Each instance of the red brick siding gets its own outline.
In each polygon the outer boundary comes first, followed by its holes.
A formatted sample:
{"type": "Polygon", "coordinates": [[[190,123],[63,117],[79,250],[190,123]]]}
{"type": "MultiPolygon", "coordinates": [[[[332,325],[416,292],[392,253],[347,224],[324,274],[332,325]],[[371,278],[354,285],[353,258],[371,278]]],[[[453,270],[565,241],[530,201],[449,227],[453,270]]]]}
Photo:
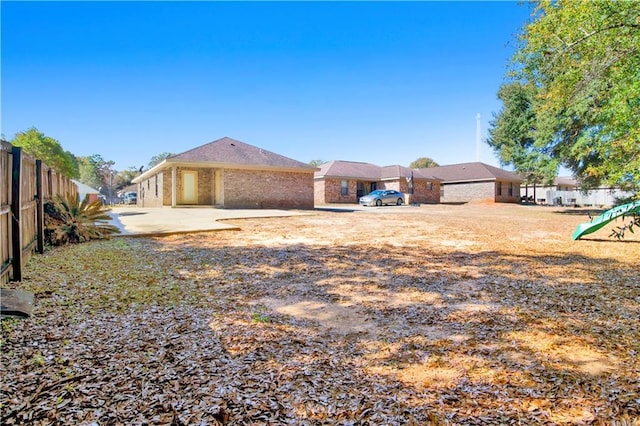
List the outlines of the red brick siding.
{"type": "Polygon", "coordinates": [[[315,188],[323,191],[316,195],[315,198],[318,204],[341,203],[357,203],[357,180],[347,180],[348,194],[342,195],[341,191],[343,179],[335,179],[327,178],[322,181],[316,181],[315,188]],[[322,186],[317,182],[323,182],[322,186]]]}
{"type": "Polygon", "coordinates": [[[414,180],[414,193],[412,198],[412,202],[417,203],[432,204],[436,204],[440,203],[440,182],[436,181],[414,180]],[[428,189],[428,182],[432,183],[431,184],[431,190],[428,189]]]}
{"type": "Polygon", "coordinates": [[[227,169],[223,170],[224,207],[229,208],[283,208],[312,209],[314,205],[314,194],[313,173],[287,172],[227,169]]]}
{"type": "MultiPolygon", "coordinates": [[[[316,180],[314,184],[315,190],[315,200],[316,204],[342,203],[357,203],[357,186],[358,180],[348,180],[348,195],[341,195],[341,185],[342,179],[336,179],[326,178],[316,180]]],[[[440,202],[440,183],[437,181],[432,182],[432,190],[427,190],[427,181],[421,180],[414,181],[414,195],[411,202],[424,203],[432,203],[436,204],[440,202]]],[[[377,189],[390,189],[397,190],[404,193],[408,193],[408,184],[404,178],[400,179],[376,182],[377,189]]]]}

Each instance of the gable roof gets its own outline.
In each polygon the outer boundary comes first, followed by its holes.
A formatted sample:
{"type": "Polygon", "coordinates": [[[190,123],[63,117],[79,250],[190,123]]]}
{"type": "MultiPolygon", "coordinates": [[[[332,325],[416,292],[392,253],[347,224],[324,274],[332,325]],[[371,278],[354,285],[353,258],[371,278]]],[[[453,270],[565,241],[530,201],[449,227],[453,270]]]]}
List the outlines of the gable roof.
{"type": "Polygon", "coordinates": [[[72,182],[77,186],[78,192],[78,193],[83,194],[100,194],[99,190],[98,190],[83,183],[77,180],[73,179],[72,178],[72,182]]]}
{"type": "Polygon", "coordinates": [[[228,137],[224,137],[170,157],[133,179],[132,182],[137,183],[155,174],[159,171],[174,164],[183,164],[224,167],[235,167],[257,169],[280,169],[312,172],[318,169],[310,165],[272,152],[228,137]]]}
{"type": "Polygon", "coordinates": [[[264,166],[280,168],[292,168],[315,169],[313,166],[254,146],[228,137],[224,137],[168,158],[166,162],[208,162],[238,165],[264,166]]]}
{"type": "Polygon", "coordinates": [[[321,165],[320,170],[315,173],[316,177],[323,177],[325,176],[350,178],[369,179],[376,180],[380,178],[380,167],[369,163],[335,160],[321,165]]]}
{"type": "Polygon", "coordinates": [[[418,169],[411,169],[407,167],[397,165],[385,166],[382,167],[369,163],[335,160],[321,165],[320,170],[315,173],[315,179],[321,179],[326,177],[339,178],[350,178],[373,181],[403,178],[412,176],[419,179],[440,180],[432,175],[425,173],[418,169]]]}
{"type": "Polygon", "coordinates": [[[463,182],[486,181],[505,180],[515,182],[522,182],[523,180],[518,174],[479,162],[470,162],[436,167],[419,169],[422,172],[432,174],[441,179],[446,183],[463,182]]]}

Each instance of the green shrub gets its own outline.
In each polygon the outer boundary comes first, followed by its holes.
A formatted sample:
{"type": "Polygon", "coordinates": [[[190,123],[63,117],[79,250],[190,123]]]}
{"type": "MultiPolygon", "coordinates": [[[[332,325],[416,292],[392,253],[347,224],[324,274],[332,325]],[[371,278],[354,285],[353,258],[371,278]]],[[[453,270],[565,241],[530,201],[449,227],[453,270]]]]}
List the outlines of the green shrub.
{"type": "Polygon", "coordinates": [[[81,203],[77,194],[71,195],[65,197],[58,195],[52,200],[47,202],[44,207],[45,213],[45,240],[48,244],[58,246],[73,243],[79,243],[95,239],[104,239],[109,238],[111,234],[120,232],[118,228],[107,223],[111,219],[106,209],[99,200],[89,203],[87,196],[81,203]]]}

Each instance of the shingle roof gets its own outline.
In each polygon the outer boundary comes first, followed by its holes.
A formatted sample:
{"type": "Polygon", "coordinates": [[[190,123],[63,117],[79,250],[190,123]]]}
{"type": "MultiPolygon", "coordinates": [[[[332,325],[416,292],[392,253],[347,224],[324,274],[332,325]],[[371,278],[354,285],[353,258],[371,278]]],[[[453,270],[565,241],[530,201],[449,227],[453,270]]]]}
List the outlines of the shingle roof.
{"type": "Polygon", "coordinates": [[[412,174],[412,169],[403,166],[395,165],[390,166],[385,166],[380,168],[380,178],[384,180],[385,179],[391,179],[401,177],[410,177],[412,174]]]}
{"type": "Polygon", "coordinates": [[[479,162],[470,162],[436,167],[419,169],[422,173],[432,174],[446,182],[464,182],[483,181],[500,179],[516,182],[522,182],[523,180],[520,176],[513,172],[508,171],[479,162]]]}
{"type": "Polygon", "coordinates": [[[320,166],[320,171],[316,171],[316,177],[323,176],[354,178],[375,180],[380,179],[380,167],[369,163],[345,161],[340,161],[338,160],[325,163],[320,166]]]}
{"type": "Polygon", "coordinates": [[[207,162],[236,165],[257,166],[262,166],[278,168],[311,169],[315,169],[313,166],[245,143],[228,137],[219,139],[168,158],[166,162],[207,162]]]}
{"type": "Polygon", "coordinates": [[[385,166],[383,167],[368,163],[337,160],[322,164],[319,171],[314,174],[316,178],[326,177],[341,178],[352,178],[375,181],[380,180],[401,178],[412,176],[417,179],[440,180],[436,177],[419,169],[411,169],[407,167],[397,165],[385,166]]]}

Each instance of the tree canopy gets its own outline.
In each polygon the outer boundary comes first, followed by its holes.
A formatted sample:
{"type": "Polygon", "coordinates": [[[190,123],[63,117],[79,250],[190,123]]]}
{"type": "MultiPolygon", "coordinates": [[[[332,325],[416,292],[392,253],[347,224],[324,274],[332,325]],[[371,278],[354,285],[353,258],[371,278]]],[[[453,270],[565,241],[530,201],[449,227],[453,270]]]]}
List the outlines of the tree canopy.
{"type": "Polygon", "coordinates": [[[74,178],[78,177],[78,165],[74,156],[69,152],[64,150],[59,142],[55,139],[50,137],[39,131],[34,126],[25,131],[19,132],[15,135],[14,139],[10,141],[14,146],[20,147],[29,155],[43,161],[49,167],[69,177],[74,178]]]}
{"type": "Polygon", "coordinates": [[[415,169],[420,168],[424,168],[437,167],[440,165],[432,159],[428,157],[420,157],[412,162],[411,164],[410,162],[409,168],[415,169]]]}
{"type": "MultiPolygon", "coordinates": [[[[640,78],[640,2],[628,1],[599,1],[543,0],[538,2],[533,14],[533,21],[524,28],[517,53],[513,58],[512,69],[508,76],[510,82],[520,82],[522,87],[535,87],[532,108],[535,118],[531,136],[535,149],[542,157],[547,156],[572,170],[586,187],[603,183],[638,188],[640,181],[640,78]]],[[[506,107],[496,118],[495,130],[501,119],[510,113],[506,107]]]]}
{"type": "Polygon", "coordinates": [[[536,93],[536,87],[531,84],[524,85],[518,82],[504,84],[499,90],[498,97],[503,103],[503,108],[499,114],[494,114],[494,118],[490,123],[489,135],[487,142],[495,151],[502,164],[512,164],[518,172],[522,174],[527,184],[544,184],[552,182],[557,173],[558,161],[535,144],[536,116],[533,105],[536,93]]]}
{"type": "Polygon", "coordinates": [[[323,164],[327,162],[325,161],[320,159],[316,159],[314,160],[310,160],[308,164],[314,167],[319,167],[323,164]]]}
{"type": "Polygon", "coordinates": [[[148,164],[148,169],[152,168],[164,160],[174,155],[176,155],[175,154],[168,152],[165,152],[152,156],[148,164]]]}
{"type": "Polygon", "coordinates": [[[99,154],[95,154],[88,157],[78,157],[79,171],[79,181],[96,189],[98,189],[104,185],[104,178],[102,173],[102,169],[106,163],[104,159],[99,154]]]}

